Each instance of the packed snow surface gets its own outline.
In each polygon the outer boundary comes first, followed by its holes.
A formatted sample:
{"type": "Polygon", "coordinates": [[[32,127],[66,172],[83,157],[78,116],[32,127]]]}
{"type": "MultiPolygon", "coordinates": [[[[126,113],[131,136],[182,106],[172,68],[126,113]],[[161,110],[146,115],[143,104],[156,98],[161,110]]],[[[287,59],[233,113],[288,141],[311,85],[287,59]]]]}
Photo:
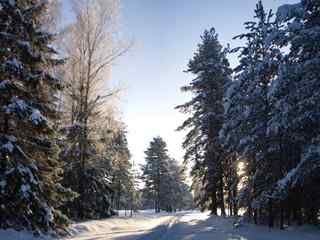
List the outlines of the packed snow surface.
{"type": "Polygon", "coordinates": [[[96,240],[115,239],[119,240],[126,239],[134,240],[132,239],[140,239],[139,237],[149,233],[155,228],[168,222],[173,218],[173,215],[167,214],[166,213],[154,214],[154,211],[140,211],[139,213],[135,213],[133,217],[129,217],[130,213],[128,211],[126,217],[123,211],[121,211],[118,217],[115,217],[105,220],[90,221],[73,225],[70,229],[71,237],[66,238],[66,240],[96,240]]]}
{"type": "MultiPolygon", "coordinates": [[[[136,214],[131,218],[125,215],[122,211],[120,216],[104,220],[86,222],[74,224],[70,229],[70,236],[62,240],[106,240],[110,239],[115,240],[320,240],[320,229],[312,226],[305,226],[297,228],[287,228],[286,230],[270,229],[265,226],[256,226],[249,224],[241,223],[235,227],[235,219],[226,217],[217,217],[211,216],[207,213],[193,212],[182,212],[174,214],[155,214],[151,211],[143,211],[136,214]]],[[[7,231],[0,231],[0,240],[37,240],[32,235],[25,233],[20,233],[11,230],[7,231]]]]}

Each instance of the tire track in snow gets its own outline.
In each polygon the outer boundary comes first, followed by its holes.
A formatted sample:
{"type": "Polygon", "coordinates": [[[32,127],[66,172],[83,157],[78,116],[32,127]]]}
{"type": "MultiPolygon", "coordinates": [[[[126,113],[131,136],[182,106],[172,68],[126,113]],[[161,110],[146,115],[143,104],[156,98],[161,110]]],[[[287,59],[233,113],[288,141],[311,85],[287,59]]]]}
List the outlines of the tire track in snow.
{"type": "Polygon", "coordinates": [[[138,240],[160,240],[171,239],[167,237],[169,237],[171,228],[177,223],[179,222],[180,217],[176,216],[173,217],[173,218],[168,221],[164,224],[162,224],[152,230],[151,231],[150,233],[137,239],[138,240]]]}

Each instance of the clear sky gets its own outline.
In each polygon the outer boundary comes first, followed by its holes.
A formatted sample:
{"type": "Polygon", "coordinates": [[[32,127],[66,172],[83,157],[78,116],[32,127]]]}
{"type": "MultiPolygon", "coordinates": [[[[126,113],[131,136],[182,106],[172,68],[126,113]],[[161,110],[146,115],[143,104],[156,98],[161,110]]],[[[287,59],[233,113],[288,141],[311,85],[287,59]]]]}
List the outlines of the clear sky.
{"type": "MultiPolygon", "coordinates": [[[[183,133],[179,133],[174,130],[182,123],[185,116],[175,110],[174,107],[188,100],[188,96],[180,92],[179,88],[194,76],[182,72],[186,69],[187,62],[192,56],[200,40],[200,36],[206,28],[215,27],[221,42],[225,45],[229,42],[233,47],[239,44],[231,39],[236,35],[243,32],[243,23],[252,19],[256,0],[122,0],[120,32],[122,36],[129,41],[133,38],[134,44],[128,53],[115,62],[112,73],[112,79],[115,84],[119,82],[126,86],[126,90],[121,99],[121,111],[128,130],[128,137],[130,150],[136,163],[142,163],[144,159],[144,151],[148,146],[149,141],[155,136],[161,135],[168,144],[168,148],[171,156],[181,161],[183,154],[181,144],[183,140],[183,133]]],[[[299,2],[297,0],[264,0],[265,7],[275,9],[282,4],[299,2]]],[[[233,66],[237,63],[236,57],[231,57],[230,61],[233,66]]]]}

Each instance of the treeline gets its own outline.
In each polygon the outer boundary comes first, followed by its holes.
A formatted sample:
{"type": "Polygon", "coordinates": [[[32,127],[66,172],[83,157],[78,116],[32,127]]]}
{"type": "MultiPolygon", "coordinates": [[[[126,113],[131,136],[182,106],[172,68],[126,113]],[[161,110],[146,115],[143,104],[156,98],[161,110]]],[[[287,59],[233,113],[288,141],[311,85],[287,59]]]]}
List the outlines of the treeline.
{"type": "Polygon", "coordinates": [[[144,184],[144,186],[142,190],[141,203],[143,209],[150,209],[154,208],[155,212],[158,213],[162,210],[169,212],[175,212],[181,210],[186,210],[193,209],[193,196],[189,190],[189,186],[185,183],[185,172],[175,159],[171,158],[168,154],[167,146],[164,140],[160,137],[155,137],[150,143],[148,148],[145,152],[146,157],[145,158],[146,163],[141,166],[142,175],[141,178],[144,184]]]}
{"type": "Polygon", "coordinates": [[[72,2],[74,21],[63,29],[60,34],[51,34],[49,30],[58,28],[59,2],[54,0],[50,1],[32,0],[0,0],[0,167],[0,229],[32,230],[35,234],[62,231],[71,220],[89,219],[107,217],[115,213],[114,209],[135,207],[136,188],[127,143],[125,127],[113,110],[112,98],[117,92],[105,86],[111,63],[126,50],[118,45],[114,35],[118,8],[118,0],[76,0],[72,2]],[[61,49],[59,54],[55,49],[61,49]]]}
{"type": "Polygon", "coordinates": [[[303,0],[299,3],[280,6],[276,14],[265,10],[261,1],[256,5],[254,19],[244,24],[246,33],[234,37],[244,43],[236,49],[223,48],[214,29],[205,32],[194,56],[189,63],[187,71],[195,75],[195,79],[181,90],[193,93],[193,98],[185,104],[176,108],[190,116],[179,129],[188,131],[183,146],[186,150],[185,159],[186,163],[192,162],[193,188],[195,192],[198,205],[203,209],[209,209],[215,215],[220,208],[222,214],[238,215],[240,208],[248,218],[259,224],[277,225],[283,229],[285,225],[309,223],[315,224],[319,222],[320,206],[320,150],[319,140],[320,92],[319,78],[320,74],[320,2],[316,0],[303,0]],[[229,64],[228,54],[238,52],[239,64],[232,70],[229,64]]]}

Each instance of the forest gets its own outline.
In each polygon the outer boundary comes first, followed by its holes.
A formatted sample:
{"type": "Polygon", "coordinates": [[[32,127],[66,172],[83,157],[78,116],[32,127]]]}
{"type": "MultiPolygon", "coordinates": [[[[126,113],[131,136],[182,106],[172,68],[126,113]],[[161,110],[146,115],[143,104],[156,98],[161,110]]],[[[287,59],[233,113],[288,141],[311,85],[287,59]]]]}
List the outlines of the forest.
{"type": "Polygon", "coordinates": [[[250,13],[255,17],[244,23],[245,32],[234,36],[239,46],[222,45],[214,27],[204,31],[185,71],[193,80],[187,80],[181,91],[188,94],[190,100],[175,107],[186,120],[175,130],[185,134],[183,141],[184,159],[172,158],[165,139],[155,134],[144,150],[144,164],[136,164],[129,149],[127,126],[120,113],[117,100],[125,90],[110,83],[113,63],[131,50],[132,43],[119,38],[120,0],[71,0],[72,21],[67,22],[62,19],[62,3],[58,0],[0,0],[0,229],[31,232],[35,236],[48,235],[57,236],[66,235],[71,224],[84,221],[104,219],[119,215],[123,211],[130,217],[142,210],[152,209],[155,215],[164,212],[175,215],[178,211],[197,210],[256,224],[284,229],[290,226],[313,225],[319,226],[320,214],[320,0],[303,0],[279,6],[277,11],[266,9],[260,0],[250,13]],[[230,63],[230,58],[237,58],[237,64],[234,68],[230,63]]]}
{"type": "Polygon", "coordinates": [[[209,209],[215,216],[219,208],[222,215],[238,215],[240,210],[244,211],[243,215],[256,224],[267,224],[271,227],[278,225],[281,229],[293,223],[300,225],[304,223],[318,224],[320,206],[319,169],[320,165],[319,124],[319,87],[320,60],[319,56],[320,22],[320,1],[302,1],[296,4],[280,6],[275,14],[270,10],[265,10],[261,0],[257,3],[252,21],[244,23],[246,32],[234,37],[242,40],[242,45],[233,49],[221,46],[214,28],[205,31],[201,38],[202,42],[198,45],[198,49],[189,63],[186,71],[194,75],[194,79],[181,89],[185,92],[192,92],[193,98],[188,102],[176,108],[189,116],[179,129],[188,131],[183,144],[185,151],[185,162],[192,162],[193,189],[198,206],[203,209],[209,209]],[[229,65],[228,55],[238,53],[239,63],[233,70],[229,65]]]}

